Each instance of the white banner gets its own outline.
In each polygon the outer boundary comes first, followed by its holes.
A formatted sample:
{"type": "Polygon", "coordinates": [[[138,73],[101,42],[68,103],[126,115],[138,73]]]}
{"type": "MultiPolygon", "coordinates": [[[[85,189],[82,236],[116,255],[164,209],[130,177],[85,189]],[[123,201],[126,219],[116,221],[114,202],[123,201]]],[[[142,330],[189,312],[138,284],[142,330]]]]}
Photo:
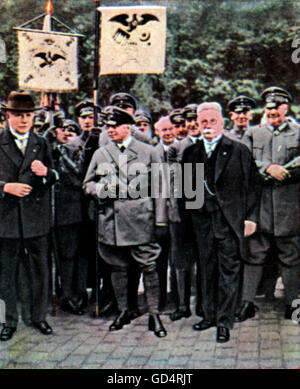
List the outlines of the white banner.
{"type": "Polygon", "coordinates": [[[100,68],[100,74],[118,74],[151,73],[163,73],[165,66],[166,32],[166,8],[159,6],[131,6],[129,7],[99,7],[98,9],[101,13],[100,68]]]}
{"type": "Polygon", "coordinates": [[[19,84],[19,89],[29,89],[34,91],[55,92],[66,92],[76,90],[78,86],[77,57],[77,37],[60,33],[25,31],[19,30],[18,35],[19,61],[18,62],[19,84]]]}

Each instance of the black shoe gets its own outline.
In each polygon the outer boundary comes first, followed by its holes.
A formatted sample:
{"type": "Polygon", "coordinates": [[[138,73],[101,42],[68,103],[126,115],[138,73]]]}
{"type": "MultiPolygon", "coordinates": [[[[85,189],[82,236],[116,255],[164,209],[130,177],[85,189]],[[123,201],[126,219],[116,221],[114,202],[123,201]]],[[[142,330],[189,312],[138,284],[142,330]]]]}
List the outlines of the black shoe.
{"type": "Polygon", "coordinates": [[[220,326],[217,327],[216,341],[219,343],[224,343],[228,341],[229,341],[230,337],[230,330],[228,328],[220,326]]]}
{"type": "Polygon", "coordinates": [[[133,320],[141,316],[142,316],[142,315],[141,311],[137,308],[133,310],[132,309],[129,313],[129,316],[130,320],[133,320]]]}
{"type": "Polygon", "coordinates": [[[41,321],[39,322],[35,322],[33,323],[34,327],[38,329],[42,334],[47,335],[51,335],[53,332],[52,328],[49,325],[46,321],[41,321]]]}
{"type": "Polygon", "coordinates": [[[115,303],[111,301],[109,301],[109,302],[103,305],[99,312],[99,315],[102,316],[108,315],[112,313],[117,313],[118,311],[118,309],[115,303]]]}
{"type": "Polygon", "coordinates": [[[197,331],[200,331],[205,330],[214,326],[215,326],[215,323],[204,319],[204,320],[201,321],[193,325],[193,329],[197,331]]]}
{"type": "Polygon", "coordinates": [[[16,327],[4,327],[1,332],[0,335],[0,340],[3,341],[7,341],[11,339],[16,331],[16,327]]]}
{"type": "Polygon", "coordinates": [[[163,337],[167,336],[167,332],[163,326],[163,325],[158,314],[150,314],[149,316],[149,320],[148,327],[149,331],[153,331],[156,336],[159,337],[163,337]]]}
{"type": "Polygon", "coordinates": [[[241,309],[240,312],[235,315],[234,321],[237,322],[242,322],[246,320],[255,316],[255,313],[258,309],[259,308],[252,303],[254,302],[244,301],[241,309]]]}
{"type": "Polygon", "coordinates": [[[64,311],[71,313],[75,315],[84,315],[85,311],[84,313],[83,309],[72,301],[72,299],[65,299],[61,305],[61,309],[64,311]]]}
{"type": "Polygon", "coordinates": [[[170,319],[173,321],[179,320],[184,317],[185,318],[187,318],[191,316],[191,312],[189,307],[184,310],[177,309],[176,311],[170,314],[170,319]]]}
{"type": "Polygon", "coordinates": [[[115,319],[113,323],[110,325],[109,329],[110,331],[114,331],[122,329],[124,325],[129,324],[131,320],[130,319],[127,310],[123,310],[115,319]]]}
{"type": "Polygon", "coordinates": [[[77,301],[76,302],[77,307],[82,311],[86,308],[87,308],[89,303],[88,294],[87,292],[81,292],[81,293],[77,301]]]}

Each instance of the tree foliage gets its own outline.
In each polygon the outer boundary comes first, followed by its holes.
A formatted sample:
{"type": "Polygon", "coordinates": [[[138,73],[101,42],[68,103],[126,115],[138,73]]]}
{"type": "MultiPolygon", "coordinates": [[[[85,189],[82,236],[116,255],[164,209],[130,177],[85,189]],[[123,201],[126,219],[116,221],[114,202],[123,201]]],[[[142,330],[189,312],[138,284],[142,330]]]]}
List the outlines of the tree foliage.
{"type": "MultiPolygon", "coordinates": [[[[101,0],[102,5],[162,4],[168,6],[168,21],[166,67],[164,74],[101,76],[99,84],[99,104],[106,105],[109,95],[118,91],[130,91],[137,96],[140,106],[149,109],[155,118],[162,114],[166,114],[172,107],[177,107],[194,102],[199,103],[204,100],[218,100],[225,108],[229,99],[238,94],[248,94],[259,100],[259,94],[266,87],[272,85],[280,85],[287,88],[295,96],[295,102],[300,101],[300,83],[298,77],[300,65],[292,62],[292,41],[299,36],[300,29],[298,25],[300,5],[295,2],[280,2],[254,1],[250,2],[228,1],[169,0],[151,1],[131,1],[101,0]]],[[[72,115],[72,107],[78,100],[91,95],[93,82],[94,30],[94,4],[92,0],[52,0],[56,17],[85,36],[80,38],[79,51],[79,80],[80,88],[78,92],[62,95],[62,105],[72,115]]],[[[12,28],[44,12],[45,0],[2,0],[0,4],[0,34],[6,45],[7,59],[5,64],[0,64],[0,74],[1,98],[5,98],[10,90],[17,88],[17,48],[16,35],[12,28]]],[[[292,107],[297,115],[297,104],[292,107]]]]}

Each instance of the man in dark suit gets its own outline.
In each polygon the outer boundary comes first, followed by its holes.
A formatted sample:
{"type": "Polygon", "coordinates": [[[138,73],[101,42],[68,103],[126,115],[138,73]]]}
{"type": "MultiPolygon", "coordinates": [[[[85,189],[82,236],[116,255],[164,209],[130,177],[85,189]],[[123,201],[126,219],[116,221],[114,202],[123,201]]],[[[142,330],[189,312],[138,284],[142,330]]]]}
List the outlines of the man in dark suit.
{"type": "Polygon", "coordinates": [[[194,330],[201,331],[213,326],[217,326],[216,342],[227,342],[230,338],[230,330],[233,326],[235,309],[238,297],[241,262],[241,254],[244,254],[244,237],[255,232],[257,217],[257,189],[259,176],[254,162],[248,149],[242,144],[226,137],[223,133],[224,120],[222,116],[221,106],[217,103],[203,103],[198,106],[198,122],[203,137],[201,141],[185,150],[181,164],[192,163],[192,175],[184,174],[184,184],[190,186],[196,183],[197,164],[204,163],[204,205],[200,208],[190,201],[185,200],[184,205],[186,209],[182,212],[187,212],[197,246],[199,266],[201,270],[201,281],[202,307],[204,314],[204,319],[193,326],[194,330]]]}
{"type": "Polygon", "coordinates": [[[0,209],[1,220],[0,227],[0,298],[6,303],[6,323],[0,334],[0,340],[5,341],[10,339],[16,330],[18,321],[17,304],[17,273],[21,261],[23,261],[24,278],[20,280],[21,285],[20,298],[29,311],[27,315],[32,324],[44,334],[48,335],[52,333],[52,329],[46,321],[47,305],[49,293],[48,236],[50,226],[50,207],[49,188],[57,178],[57,174],[52,168],[52,163],[50,147],[46,140],[37,135],[32,131],[33,121],[34,103],[30,94],[25,92],[11,92],[4,107],[7,117],[7,127],[0,135],[0,186],[1,190],[0,209]]]}
{"type": "Polygon", "coordinates": [[[154,199],[150,197],[149,186],[150,173],[154,163],[159,165],[160,161],[157,151],[151,146],[138,141],[130,135],[130,125],[135,122],[133,116],[121,108],[110,106],[103,110],[108,134],[112,141],[95,152],[84,181],[84,188],[85,192],[100,199],[102,203],[98,220],[99,226],[99,252],[101,256],[111,267],[112,283],[120,312],[110,327],[110,331],[119,330],[131,321],[128,310],[128,270],[131,262],[137,262],[142,272],[149,313],[149,330],[153,331],[157,337],[166,337],[166,332],[161,322],[158,314],[159,284],[156,268],[156,262],[161,250],[155,236],[155,230],[165,226],[166,222],[163,215],[163,203],[160,197],[154,199]]]}

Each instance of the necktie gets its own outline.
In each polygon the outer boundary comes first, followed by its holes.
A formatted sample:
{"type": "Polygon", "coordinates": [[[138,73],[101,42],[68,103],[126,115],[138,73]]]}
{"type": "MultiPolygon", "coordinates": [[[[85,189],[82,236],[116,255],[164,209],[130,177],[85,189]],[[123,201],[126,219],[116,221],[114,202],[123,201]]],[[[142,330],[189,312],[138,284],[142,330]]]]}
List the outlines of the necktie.
{"type": "Polygon", "coordinates": [[[25,145],[26,140],[24,139],[19,139],[20,145],[20,149],[23,155],[24,153],[25,155],[25,148],[26,150],[25,145]]]}
{"type": "Polygon", "coordinates": [[[123,145],[121,145],[120,150],[122,153],[126,150],[126,147],[123,145]]]}

